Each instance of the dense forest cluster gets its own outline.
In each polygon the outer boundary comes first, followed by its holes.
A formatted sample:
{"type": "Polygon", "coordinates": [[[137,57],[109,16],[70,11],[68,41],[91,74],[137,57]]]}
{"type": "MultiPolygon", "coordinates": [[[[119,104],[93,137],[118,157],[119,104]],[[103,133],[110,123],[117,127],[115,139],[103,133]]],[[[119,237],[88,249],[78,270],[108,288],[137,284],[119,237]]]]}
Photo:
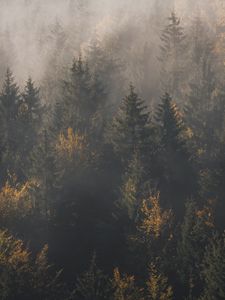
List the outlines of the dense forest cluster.
{"type": "MultiPolygon", "coordinates": [[[[58,19],[50,28],[50,37],[46,31],[42,31],[39,51],[43,54],[46,68],[40,79],[36,73],[37,82],[30,76],[23,85],[15,79],[18,69],[9,34],[1,35],[0,60],[5,62],[0,67],[1,88],[0,97],[0,299],[5,300],[58,300],[219,300],[225,299],[225,83],[225,25],[222,2],[219,12],[211,9],[210,1],[205,1],[208,12],[196,10],[196,15],[182,20],[175,10],[170,11],[172,1],[156,1],[151,19],[128,20],[115,32],[107,32],[106,36],[91,38],[85,47],[79,47],[87,37],[79,35],[75,28],[76,46],[68,36],[72,29],[65,31],[58,19]],[[48,48],[48,56],[44,54],[43,45],[48,48]],[[144,26],[151,27],[144,35],[144,26]],[[138,44],[133,48],[133,40],[138,44]]],[[[72,14],[78,11],[80,27],[87,26],[89,18],[88,1],[70,1],[69,9],[72,14]]],[[[194,7],[194,1],[187,1],[189,5],[194,7]]]]}

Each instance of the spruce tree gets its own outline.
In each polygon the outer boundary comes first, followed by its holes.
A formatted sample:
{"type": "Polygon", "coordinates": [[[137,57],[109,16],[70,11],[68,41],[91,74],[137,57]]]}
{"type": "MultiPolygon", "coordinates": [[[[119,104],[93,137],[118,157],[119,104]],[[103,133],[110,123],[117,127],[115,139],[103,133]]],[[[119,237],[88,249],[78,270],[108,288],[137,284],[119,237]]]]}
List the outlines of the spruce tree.
{"type": "Polygon", "coordinates": [[[192,162],[192,157],[187,145],[186,128],[179,110],[176,104],[172,100],[169,94],[165,94],[162,98],[162,102],[159,106],[156,119],[159,126],[159,134],[161,138],[161,150],[159,151],[160,159],[159,159],[162,170],[160,178],[161,195],[164,200],[164,195],[167,199],[167,204],[170,203],[178,213],[177,216],[180,217],[184,209],[184,201],[190,196],[196,192],[195,179],[196,177],[194,168],[192,162]]]}
{"type": "Polygon", "coordinates": [[[18,115],[20,99],[19,88],[15,82],[12,72],[8,69],[6,73],[5,82],[4,80],[3,88],[0,95],[0,102],[1,124],[1,151],[2,149],[1,158],[1,163],[2,172],[3,179],[6,175],[7,171],[12,172],[19,172],[17,164],[18,160],[18,146],[20,142],[18,132],[18,115]]]}
{"type": "Polygon", "coordinates": [[[97,124],[93,124],[96,120],[98,112],[102,104],[104,106],[105,95],[104,88],[99,79],[98,76],[94,76],[90,71],[88,63],[80,56],[77,60],[75,60],[70,70],[69,79],[64,81],[63,86],[64,86],[63,91],[62,99],[56,103],[53,122],[54,122],[54,127],[57,133],[61,131],[65,132],[68,128],[72,128],[75,132],[78,131],[82,133],[88,133],[97,124]]]}
{"type": "Polygon", "coordinates": [[[189,80],[189,92],[187,101],[185,107],[185,117],[188,124],[194,133],[195,143],[197,147],[207,151],[208,148],[208,137],[213,138],[212,125],[209,121],[213,110],[214,102],[212,97],[216,87],[216,75],[213,67],[215,63],[213,40],[209,38],[204,25],[198,17],[192,25],[190,40],[190,50],[191,54],[190,69],[191,78],[189,80]]]}
{"type": "Polygon", "coordinates": [[[136,150],[137,152],[138,150],[141,160],[148,152],[150,140],[150,131],[149,114],[143,100],[141,100],[135,91],[134,87],[130,84],[130,90],[129,95],[124,98],[117,114],[113,121],[112,127],[111,138],[115,153],[117,154],[122,163],[126,165],[131,159],[136,150]]]}
{"type": "Polygon", "coordinates": [[[162,89],[174,95],[179,95],[181,91],[182,87],[182,83],[184,75],[184,68],[183,64],[185,51],[185,36],[183,27],[181,25],[181,21],[173,11],[168,19],[169,22],[163,30],[160,38],[161,42],[159,60],[161,64],[161,75],[162,89]]]}
{"type": "Polygon", "coordinates": [[[209,242],[212,237],[214,226],[213,214],[211,205],[207,204],[202,208],[198,208],[197,204],[192,200],[188,202],[187,201],[185,214],[183,222],[181,226],[181,234],[180,239],[178,242],[177,250],[177,254],[178,272],[181,283],[183,287],[183,292],[192,297],[198,297],[202,288],[202,281],[200,277],[201,269],[205,251],[205,248],[209,242]]]}
{"type": "Polygon", "coordinates": [[[20,133],[19,132],[20,143],[19,147],[21,162],[26,168],[26,161],[30,154],[33,148],[38,142],[38,135],[41,129],[41,124],[43,117],[44,110],[40,99],[39,93],[39,89],[35,87],[34,83],[30,77],[27,82],[23,93],[21,99],[19,107],[19,115],[18,117],[20,133]]]}
{"type": "Polygon", "coordinates": [[[96,262],[96,255],[94,255],[92,259],[88,270],[86,271],[77,278],[76,285],[74,291],[72,292],[71,299],[84,300],[108,300],[110,296],[111,289],[110,282],[108,278],[103,272],[103,271],[98,268],[96,262]]]}
{"type": "Polygon", "coordinates": [[[202,297],[199,299],[206,300],[221,300],[225,298],[225,257],[224,253],[225,245],[225,239],[224,235],[221,237],[215,236],[211,241],[207,248],[204,260],[203,266],[202,277],[204,281],[204,291],[202,297]]]}

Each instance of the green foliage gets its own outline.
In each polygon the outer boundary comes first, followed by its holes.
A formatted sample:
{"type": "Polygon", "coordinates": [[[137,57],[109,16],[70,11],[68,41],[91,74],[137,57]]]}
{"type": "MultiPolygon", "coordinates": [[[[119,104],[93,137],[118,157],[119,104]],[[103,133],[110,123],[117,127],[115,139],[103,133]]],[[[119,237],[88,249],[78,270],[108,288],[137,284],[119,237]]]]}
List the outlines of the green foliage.
{"type": "Polygon", "coordinates": [[[80,276],[77,279],[76,286],[73,292],[72,291],[71,299],[88,300],[108,300],[110,296],[110,290],[111,288],[109,279],[104,274],[97,266],[96,263],[96,256],[94,255],[91,261],[89,269],[80,276]]]}
{"type": "Polygon", "coordinates": [[[160,165],[162,165],[163,173],[160,177],[162,188],[161,192],[164,198],[164,192],[169,193],[174,199],[168,200],[175,210],[179,211],[178,215],[183,213],[184,207],[184,202],[187,197],[195,193],[196,187],[196,175],[190,151],[188,148],[187,140],[189,140],[188,131],[184,124],[182,116],[176,105],[168,94],[165,94],[162,99],[162,104],[159,105],[156,119],[159,124],[159,130],[161,138],[160,165]]]}
{"type": "Polygon", "coordinates": [[[224,235],[221,237],[215,236],[210,242],[209,246],[207,248],[204,259],[203,266],[203,270],[202,277],[205,283],[203,296],[200,298],[203,300],[221,300],[225,298],[225,258],[224,254],[225,244],[224,235]]]}
{"type": "Polygon", "coordinates": [[[143,100],[140,99],[136,93],[133,86],[131,84],[129,95],[124,98],[121,105],[117,115],[114,119],[112,126],[111,139],[114,149],[117,154],[122,162],[126,165],[132,157],[136,150],[139,152],[141,157],[146,155],[149,147],[150,139],[149,114],[147,111],[147,108],[144,104],[143,100]]]}
{"type": "Polygon", "coordinates": [[[17,153],[19,141],[18,136],[18,112],[20,100],[19,88],[15,82],[12,72],[8,68],[2,90],[0,96],[0,102],[1,124],[1,147],[4,151],[1,158],[2,179],[5,179],[8,171],[12,173],[18,170],[18,162],[19,158],[17,153]]]}
{"type": "Polygon", "coordinates": [[[184,77],[184,57],[186,44],[184,31],[181,25],[180,26],[181,21],[177,16],[175,12],[172,12],[168,20],[169,21],[162,32],[161,37],[161,41],[159,61],[161,62],[161,72],[162,90],[172,94],[173,95],[181,95],[180,90],[182,87],[182,81],[184,77]]]}
{"type": "Polygon", "coordinates": [[[213,211],[210,203],[206,206],[201,209],[198,208],[195,202],[189,201],[186,205],[186,211],[183,223],[181,227],[181,239],[178,243],[178,265],[180,278],[183,285],[185,289],[189,292],[189,297],[198,296],[199,290],[201,290],[202,282],[200,277],[202,264],[205,252],[205,248],[208,244],[212,236],[214,228],[213,211]]]}

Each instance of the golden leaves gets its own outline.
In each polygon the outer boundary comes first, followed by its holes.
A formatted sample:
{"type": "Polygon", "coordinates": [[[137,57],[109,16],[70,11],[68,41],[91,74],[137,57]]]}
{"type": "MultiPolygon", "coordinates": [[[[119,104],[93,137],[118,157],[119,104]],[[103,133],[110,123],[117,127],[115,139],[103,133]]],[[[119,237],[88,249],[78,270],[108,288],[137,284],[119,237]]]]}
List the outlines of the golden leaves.
{"type": "Polygon", "coordinates": [[[17,184],[15,176],[14,178],[13,176],[11,181],[8,180],[2,188],[0,192],[0,216],[2,220],[7,220],[12,219],[17,216],[22,217],[28,214],[32,211],[33,207],[31,192],[32,188],[38,184],[35,181],[31,180],[26,182],[22,184],[17,184]]]}
{"type": "Polygon", "coordinates": [[[150,236],[157,238],[160,237],[162,231],[164,227],[168,222],[171,217],[171,211],[166,211],[162,212],[159,201],[160,194],[159,193],[154,196],[150,196],[148,200],[144,200],[141,207],[140,211],[141,211],[143,217],[140,224],[138,226],[138,230],[141,232],[145,233],[145,235],[150,236]]]}
{"type": "Polygon", "coordinates": [[[154,264],[151,264],[150,267],[150,276],[147,282],[147,287],[149,298],[149,299],[156,300],[168,300],[173,299],[173,294],[172,287],[168,285],[168,281],[166,277],[160,274],[157,270],[154,264]]]}
{"type": "Polygon", "coordinates": [[[75,156],[79,156],[81,159],[84,152],[84,150],[87,146],[87,144],[85,136],[81,135],[80,136],[77,132],[75,135],[72,128],[68,128],[67,131],[67,135],[65,135],[62,133],[59,135],[58,140],[56,144],[56,149],[58,154],[62,156],[66,156],[69,158],[71,158],[75,156]]]}

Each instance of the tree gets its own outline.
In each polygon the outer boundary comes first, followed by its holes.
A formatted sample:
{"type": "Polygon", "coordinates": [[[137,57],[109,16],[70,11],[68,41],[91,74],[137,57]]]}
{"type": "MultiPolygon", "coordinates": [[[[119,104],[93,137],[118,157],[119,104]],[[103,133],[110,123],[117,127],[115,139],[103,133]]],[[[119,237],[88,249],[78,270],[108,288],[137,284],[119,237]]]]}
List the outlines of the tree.
{"type": "Polygon", "coordinates": [[[151,264],[149,270],[149,278],[147,282],[147,299],[152,300],[172,300],[173,298],[173,292],[172,287],[168,284],[168,280],[166,276],[161,275],[154,264],[151,264]]]}
{"type": "Polygon", "coordinates": [[[225,244],[224,234],[222,237],[214,236],[207,248],[203,264],[203,270],[202,275],[204,282],[204,290],[203,294],[201,298],[203,300],[220,300],[224,299],[225,295],[225,258],[224,254],[225,244]]]}
{"type": "Polygon", "coordinates": [[[34,147],[38,142],[38,136],[40,132],[41,128],[41,124],[43,119],[43,106],[42,106],[39,94],[39,89],[34,86],[34,83],[30,77],[26,84],[19,106],[18,122],[19,126],[19,137],[20,143],[19,148],[21,164],[27,169],[27,159],[34,147]]]}
{"type": "Polygon", "coordinates": [[[126,166],[131,159],[136,150],[139,153],[142,160],[144,155],[147,155],[149,147],[150,139],[150,134],[149,113],[147,112],[147,108],[144,104],[143,100],[140,99],[136,93],[133,86],[130,84],[130,91],[129,95],[124,98],[122,102],[121,106],[116,116],[113,121],[112,128],[111,137],[111,141],[113,145],[115,151],[123,164],[126,166]]]}
{"type": "Polygon", "coordinates": [[[178,263],[178,272],[181,282],[183,286],[183,292],[189,294],[189,297],[198,297],[201,291],[202,287],[202,282],[200,277],[202,264],[205,252],[205,248],[208,244],[212,236],[214,228],[214,217],[212,208],[210,203],[199,209],[194,201],[189,201],[186,205],[186,211],[183,223],[181,226],[181,236],[180,241],[178,241],[177,253],[178,263]]]}
{"type": "Polygon", "coordinates": [[[139,156],[137,152],[135,152],[133,157],[127,169],[123,178],[123,181],[121,189],[121,199],[117,202],[117,206],[119,210],[119,214],[122,214],[121,218],[125,219],[127,218],[133,221],[135,221],[137,216],[138,209],[140,204],[141,188],[144,176],[143,172],[144,173],[143,167],[139,158],[139,156]]]}
{"type": "Polygon", "coordinates": [[[184,31],[180,24],[181,24],[180,20],[177,16],[175,12],[173,11],[168,19],[169,23],[163,30],[160,38],[161,40],[160,53],[159,60],[161,64],[161,78],[163,91],[170,93],[175,96],[176,95],[180,95],[182,88],[184,72],[183,60],[185,52],[185,36],[184,31]]]}
{"type": "Polygon", "coordinates": [[[183,121],[182,116],[176,104],[172,100],[169,94],[165,94],[162,99],[162,102],[159,106],[156,119],[159,126],[159,132],[161,139],[160,164],[162,165],[163,173],[160,177],[160,188],[163,199],[169,195],[170,199],[166,198],[176,211],[178,216],[182,215],[184,208],[184,201],[196,191],[196,175],[192,163],[192,157],[187,144],[189,138],[187,129],[183,121]]]}
{"type": "Polygon", "coordinates": [[[89,68],[88,62],[83,60],[81,56],[79,56],[78,60],[75,60],[69,74],[68,79],[63,81],[63,92],[60,101],[57,101],[55,105],[53,119],[53,129],[55,132],[56,136],[67,131],[68,128],[72,128],[74,132],[87,135],[90,143],[93,147],[98,145],[98,148],[103,135],[103,130],[105,123],[105,106],[106,95],[103,83],[102,82],[97,73],[92,73],[89,68]]]}
{"type": "Polygon", "coordinates": [[[214,136],[213,123],[211,123],[212,119],[212,113],[214,105],[213,93],[215,92],[216,84],[216,75],[214,69],[215,61],[213,44],[213,40],[208,35],[206,31],[205,26],[199,18],[197,18],[192,25],[191,34],[189,38],[190,40],[191,59],[190,64],[190,74],[192,75],[189,81],[189,92],[187,101],[185,107],[185,116],[187,123],[194,133],[195,145],[199,148],[207,151],[211,143],[208,143],[208,138],[210,135],[210,141],[214,136]]]}
{"type": "Polygon", "coordinates": [[[10,299],[14,300],[19,299],[40,299],[62,299],[63,295],[63,290],[59,280],[60,272],[56,273],[52,272],[52,267],[48,264],[47,257],[47,247],[46,245],[34,260],[22,241],[15,238],[5,231],[1,231],[0,235],[0,295],[1,299],[6,300],[10,299]]]}
{"type": "Polygon", "coordinates": [[[83,300],[108,300],[110,296],[111,289],[110,282],[107,276],[97,267],[96,262],[96,256],[94,255],[91,261],[90,268],[78,277],[76,282],[76,286],[73,292],[72,293],[72,299],[83,300]]]}
{"type": "Polygon", "coordinates": [[[137,287],[135,283],[135,279],[134,276],[125,275],[121,275],[121,274],[118,268],[114,269],[114,275],[112,283],[114,290],[114,294],[113,299],[116,300],[138,300],[143,299],[142,296],[142,290],[137,287]]]}
{"type": "Polygon", "coordinates": [[[17,170],[18,154],[18,144],[20,143],[18,133],[18,112],[20,100],[19,88],[15,82],[14,83],[14,78],[12,72],[8,68],[2,90],[0,96],[0,102],[1,124],[1,157],[2,179],[4,180],[6,177],[7,171],[11,172],[11,173],[19,171],[17,170]]]}
{"type": "Polygon", "coordinates": [[[155,263],[159,258],[160,264],[165,266],[165,260],[164,253],[171,253],[170,245],[173,239],[172,230],[172,212],[169,210],[163,210],[160,205],[159,192],[158,194],[149,196],[148,198],[142,201],[139,207],[138,216],[135,224],[136,228],[130,236],[128,237],[129,239],[130,250],[132,255],[132,260],[135,268],[139,273],[142,278],[146,275],[147,277],[148,270],[145,268],[151,263],[149,262],[155,263]]]}

